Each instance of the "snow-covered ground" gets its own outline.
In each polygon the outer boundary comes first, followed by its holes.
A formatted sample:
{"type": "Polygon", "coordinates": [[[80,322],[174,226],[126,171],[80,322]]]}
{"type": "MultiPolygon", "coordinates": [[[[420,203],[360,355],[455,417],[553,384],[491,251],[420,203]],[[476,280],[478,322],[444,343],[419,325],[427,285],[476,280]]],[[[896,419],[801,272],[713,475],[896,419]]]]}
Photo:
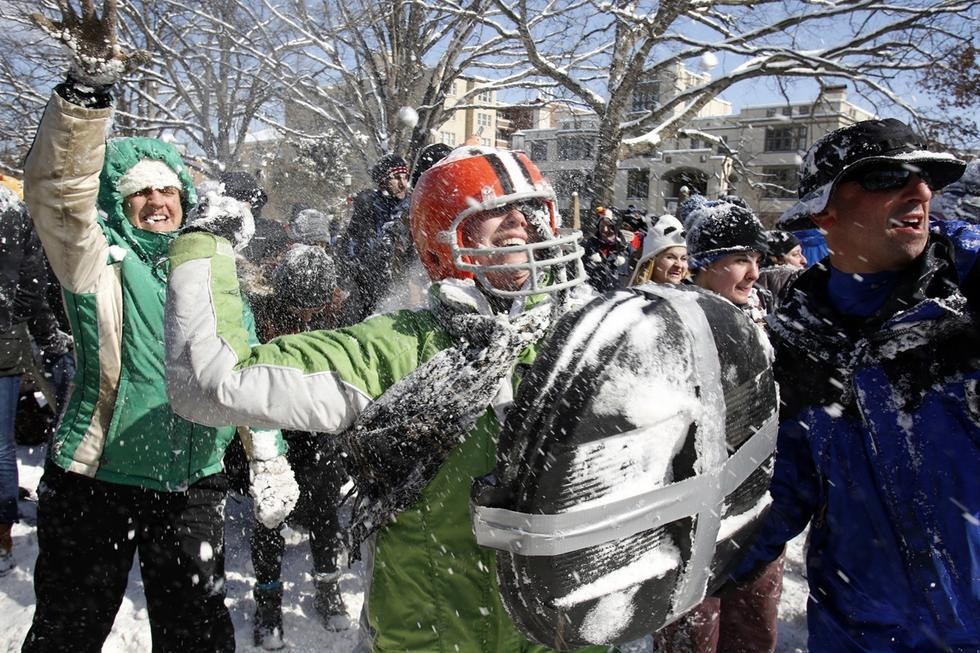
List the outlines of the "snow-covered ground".
{"type": "MultiPolygon", "coordinates": [[[[283,569],[285,637],[290,651],[338,653],[351,651],[357,638],[356,630],[339,633],[328,632],[319,625],[313,607],[313,588],[310,576],[311,563],[305,534],[289,530],[283,569]]],[[[30,517],[15,525],[13,531],[14,549],[17,566],[10,574],[0,578],[0,612],[3,616],[3,628],[0,632],[0,652],[18,651],[31,623],[34,607],[32,577],[37,548],[36,532],[32,517],[34,506],[31,502],[22,502],[22,510],[30,517]]],[[[258,650],[252,645],[251,620],[254,604],[251,591],[254,577],[248,553],[248,531],[251,527],[250,504],[232,497],[228,504],[226,572],[228,603],[236,630],[238,651],[258,650]]],[[[807,591],[802,572],[802,537],[792,541],[788,552],[780,614],[778,653],[806,652],[805,608],[807,591]]],[[[127,593],[103,652],[108,653],[128,653],[151,650],[149,628],[138,568],[134,564],[127,593]]],[[[43,448],[18,447],[20,485],[35,491],[41,474],[43,459],[43,448]]],[[[342,593],[355,623],[362,604],[363,572],[361,563],[345,571],[341,580],[342,593]]],[[[650,641],[640,641],[624,647],[624,653],[651,653],[650,641]]]]}

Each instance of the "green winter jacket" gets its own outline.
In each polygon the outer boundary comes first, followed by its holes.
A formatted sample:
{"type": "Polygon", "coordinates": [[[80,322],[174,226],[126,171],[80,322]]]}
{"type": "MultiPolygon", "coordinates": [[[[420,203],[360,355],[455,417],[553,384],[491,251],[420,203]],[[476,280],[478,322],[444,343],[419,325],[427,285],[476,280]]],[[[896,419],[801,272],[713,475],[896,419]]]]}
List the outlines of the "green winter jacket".
{"type": "Polygon", "coordinates": [[[164,377],[164,306],[166,293],[167,251],[176,234],[159,234],[137,229],[125,218],[116,184],[131,167],[145,157],[163,161],[179,174],[185,212],[197,201],[191,179],[174,147],[150,138],[104,140],[112,109],[89,109],[74,105],[55,94],[49,102],[25,166],[25,197],[48,258],[64,290],[65,305],[75,340],[77,370],[68,407],[49,454],[58,467],[100,480],[164,491],[179,491],[203,477],[220,472],[225,447],[236,431],[234,427],[206,428],[177,416],[168,405],[164,377]]]}
{"type": "MultiPolygon", "coordinates": [[[[253,424],[333,433],[348,426],[363,408],[386,389],[453,342],[430,311],[400,311],[375,317],[352,327],[284,336],[258,347],[248,347],[240,323],[241,305],[233,257],[227,242],[207,234],[188,234],[177,239],[171,249],[171,272],[166,320],[173,339],[168,342],[168,387],[175,410],[192,419],[227,419],[234,415],[253,424]]],[[[549,650],[526,641],[516,630],[499,601],[493,552],[478,546],[470,527],[469,494],[473,478],[493,470],[499,426],[494,411],[488,409],[465,440],[452,451],[414,506],[375,534],[371,579],[364,598],[374,651],[479,652],[506,653],[549,650]]],[[[529,363],[535,352],[527,350],[522,359],[529,363]]]]}

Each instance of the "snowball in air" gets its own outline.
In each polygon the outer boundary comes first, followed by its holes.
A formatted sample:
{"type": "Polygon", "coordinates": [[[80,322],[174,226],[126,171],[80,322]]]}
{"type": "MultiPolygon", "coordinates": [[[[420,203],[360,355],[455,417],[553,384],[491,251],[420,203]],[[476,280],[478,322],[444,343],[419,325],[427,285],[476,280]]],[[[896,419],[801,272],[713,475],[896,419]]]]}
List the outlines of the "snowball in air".
{"type": "Polygon", "coordinates": [[[413,128],[417,125],[419,118],[418,114],[414,108],[407,106],[403,106],[398,110],[397,117],[400,123],[406,127],[413,128]]]}
{"type": "Polygon", "coordinates": [[[712,69],[717,66],[719,62],[717,56],[712,52],[706,52],[701,55],[699,66],[704,72],[712,69]]]}

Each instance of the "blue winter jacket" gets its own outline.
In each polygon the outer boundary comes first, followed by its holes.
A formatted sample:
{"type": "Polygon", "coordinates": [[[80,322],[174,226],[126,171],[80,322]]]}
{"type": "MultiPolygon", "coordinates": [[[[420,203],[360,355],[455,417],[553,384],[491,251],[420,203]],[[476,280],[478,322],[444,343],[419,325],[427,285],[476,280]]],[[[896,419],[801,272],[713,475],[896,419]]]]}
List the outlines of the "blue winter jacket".
{"type": "Polygon", "coordinates": [[[954,222],[934,225],[927,249],[910,268],[900,273],[897,288],[872,318],[848,318],[834,311],[827,296],[828,269],[816,265],[798,278],[788,298],[770,322],[783,405],[772,490],[773,505],[763,531],[734,576],[743,580],[764,562],[774,559],[787,541],[811,524],[807,561],[809,650],[843,652],[980,651],[980,304],[980,227],[954,222]]]}

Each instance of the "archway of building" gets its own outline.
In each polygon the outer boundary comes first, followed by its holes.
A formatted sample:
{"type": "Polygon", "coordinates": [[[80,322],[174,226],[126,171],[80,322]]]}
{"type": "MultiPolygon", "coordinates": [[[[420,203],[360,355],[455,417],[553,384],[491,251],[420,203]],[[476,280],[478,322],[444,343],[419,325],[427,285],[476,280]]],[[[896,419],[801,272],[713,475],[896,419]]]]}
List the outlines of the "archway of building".
{"type": "Polygon", "coordinates": [[[705,171],[691,167],[680,167],[671,170],[662,175],[662,179],[665,184],[665,194],[671,198],[676,198],[679,196],[681,187],[687,186],[693,195],[696,192],[706,196],[707,192],[708,175],[705,171]]]}

